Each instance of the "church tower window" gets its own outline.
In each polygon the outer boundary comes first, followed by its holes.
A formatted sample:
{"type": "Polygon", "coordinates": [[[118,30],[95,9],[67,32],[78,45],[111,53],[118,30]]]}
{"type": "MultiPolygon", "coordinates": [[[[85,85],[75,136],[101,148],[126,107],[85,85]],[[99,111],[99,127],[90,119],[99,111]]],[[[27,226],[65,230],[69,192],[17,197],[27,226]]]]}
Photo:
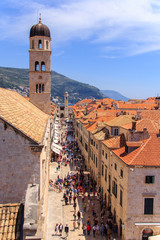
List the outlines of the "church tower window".
{"type": "Polygon", "coordinates": [[[38,84],[36,84],[36,93],[38,93],[38,84]]]}
{"type": "Polygon", "coordinates": [[[40,39],[38,42],[38,48],[41,49],[42,49],[42,41],[40,39]]]}
{"type": "Polygon", "coordinates": [[[39,71],[39,62],[37,60],[35,63],[35,71],[39,71]]]}
{"type": "Polygon", "coordinates": [[[39,84],[39,93],[41,93],[41,84],[39,84]]]}
{"type": "Polygon", "coordinates": [[[42,84],[42,92],[44,92],[44,84],[42,84]]]}
{"type": "Polygon", "coordinates": [[[43,62],[41,62],[41,71],[45,71],[45,63],[43,62]]]}

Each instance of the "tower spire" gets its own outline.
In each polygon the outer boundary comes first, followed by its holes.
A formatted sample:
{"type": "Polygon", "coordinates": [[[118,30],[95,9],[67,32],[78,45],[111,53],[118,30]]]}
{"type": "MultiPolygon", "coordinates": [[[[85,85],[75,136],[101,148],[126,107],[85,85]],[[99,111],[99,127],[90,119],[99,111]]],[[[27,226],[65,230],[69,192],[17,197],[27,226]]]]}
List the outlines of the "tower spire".
{"type": "Polygon", "coordinates": [[[41,12],[39,15],[39,23],[42,23],[41,18],[41,12]]]}

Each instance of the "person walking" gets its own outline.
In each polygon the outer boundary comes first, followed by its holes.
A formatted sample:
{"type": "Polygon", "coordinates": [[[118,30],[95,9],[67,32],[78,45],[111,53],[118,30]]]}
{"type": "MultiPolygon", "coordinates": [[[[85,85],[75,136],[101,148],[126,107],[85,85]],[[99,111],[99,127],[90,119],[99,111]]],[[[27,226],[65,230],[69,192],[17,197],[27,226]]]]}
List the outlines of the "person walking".
{"type": "Polygon", "coordinates": [[[62,222],[61,224],[60,222],[59,229],[60,236],[62,236],[62,232],[63,228],[62,222]]]}
{"type": "Polygon", "coordinates": [[[58,222],[55,227],[55,233],[57,236],[58,232],[58,222]]]}
{"type": "Polygon", "coordinates": [[[77,205],[75,201],[73,205],[74,209],[75,211],[76,209],[76,207],[77,205]]]}
{"type": "Polygon", "coordinates": [[[74,219],[73,224],[73,229],[75,232],[76,226],[76,221],[74,219]]]}
{"type": "Polygon", "coordinates": [[[69,229],[68,224],[66,224],[65,228],[66,238],[68,235],[69,229]]]}
{"type": "Polygon", "coordinates": [[[81,221],[79,217],[77,221],[78,227],[79,230],[80,228],[80,221],[81,221]]]}
{"type": "Polygon", "coordinates": [[[79,210],[77,213],[78,220],[79,219],[81,218],[81,214],[79,210]]]}
{"type": "Polygon", "coordinates": [[[87,225],[87,234],[89,237],[90,233],[91,227],[89,223],[87,225]]]}
{"type": "Polygon", "coordinates": [[[96,228],[95,224],[92,229],[93,231],[93,236],[95,239],[96,228]]]}
{"type": "Polygon", "coordinates": [[[84,237],[85,235],[86,237],[86,233],[87,229],[85,222],[82,227],[84,237]]]}

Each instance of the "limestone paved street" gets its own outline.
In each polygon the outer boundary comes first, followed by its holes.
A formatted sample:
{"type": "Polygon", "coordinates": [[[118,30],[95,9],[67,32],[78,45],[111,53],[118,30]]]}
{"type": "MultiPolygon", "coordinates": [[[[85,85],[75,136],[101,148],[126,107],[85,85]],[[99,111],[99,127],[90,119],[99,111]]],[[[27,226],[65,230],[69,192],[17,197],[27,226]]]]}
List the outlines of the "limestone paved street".
{"type": "MultiPolygon", "coordinates": [[[[47,235],[46,239],[48,240],[57,239],[65,239],[65,234],[63,230],[63,236],[57,235],[55,235],[55,226],[57,222],[58,224],[62,223],[64,227],[67,223],[69,227],[69,234],[67,239],[70,240],[95,239],[95,238],[93,238],[92,230],[90,236],[83,236],[82,226],[82,222],[86,223],[88,217],[89,215],[92,220],[92,214],[90,209],[89,213],[84,213],[82,210],[82,205],[81,196],[78,197],[76,212],[80,209],[82,215],[81,216],[82,220],[81,221],[80,231],[77,227],[75,231],[73,231],[73,218],[74,220],[73,213],[74,215],[73,203],[73,201],[71,205],[65,205],[65,203],[63,200],[63,191],[60,193],[53,190],[49,190],[48,207],[47,228],[47,235]]],[[[55,180],[57,180],[56,179],[58,175],[64,177],[64,175],[68,173],[70,170],[68,164],[65,168],[63,165],[59,171],[56,170],[57,164],[58,163],[52,162],[54,163],[50,163],[50,179],[55,180]]],[[[99,209],[99,203],[95,197],[96,210],[97,209],[99,209]]],[[[106,239],[104,238],[96,235],[96,239],[106,239]]]]}
{"type": "MultiPolygon", "coordinates": [[[[79,209],[81,213],[81,222],[80,229],[78,229],[76,225],[76,231],[73,230],[73,221],[74,217],[73,216],[74,212],[73,205],[73,200],[71,205],[65,205],[65,203],[63,199],[63,192],[64,190],[60,193],[54,190],[49,190],[48,205],[47,227],[46,239],[48,240],[57,239],[79,240],[86,239],[91,240],[89,239],[105,240],[106,238],[107,237],[102,237],[99,233],[94,239],[93,234],[91,229],[91,231],[90,236],[85,236],[83,235],[82,224],[87,222],[88,216],[90,217],[92,226],[93,226],[93,220],[91,206],[90,209],[86,214],[83,210],[81,197],[80,195],[77,200],[77,204],[76,213],[79,209]],[[63,230],[63,233],[61,237],[58,232],[58,235],[55,235],[55,226],[58,222],[58,224],[62,223],[64,227],[67,223],[69,227],[69,234],[67,238],[65,238],[64,228],[63,230]]],[[[61,169],[57,171],[56,168],[58,164],[55,162],[51,163],[50,164],[50,177],[53,181],[57,179],[57,176],[63,177],[70,171],[71,171],[69,166],[61,166],[61,169]]],[[[100,220],[100,206],[99,202],[96,197],[91,196],[91,202],[95,202],[95,208],[98,216],[99,222],[100,220]]],[[[114,238],[117,239],[119,238],[114,238]]]]}
{"type": "MultiPolygon", "coordinates": [[[[82,204],[82,197],[81,193],[77,198],[76,203],[77,203],[76,210],[76,226],[75,231],[73,225],[74,221],[74,217],[73,198],[71,204],[66,205],[63,196],[66,190],[64,186],[61,192],[53,187],[49,187],[48,200],[47,222],[46,233],[46,239],[49,240],[67,239],[70,240],[79,240],[88,239],[88,240],[95,239],[100,240],[110,239],[114,238],[108,238],[101,236],[99,231],[94,238],[92,228],[94,223],[92,211],[95,209],[97,217],[98,222],[99,226],[103,219],[100,216],[101,211],[100,206],[100,201],[97,200],[97,197],[90,193],[90,201],[87,195],[89,194],[85,193],[85,198],[84,202],[85,202],[87,206],[87,210],[88,211],[84,212],[82,204]],[[91,231],[89,237],[88,235],[84,236],[83,234],[82,225],[87,223],[88,217],[91,222],[91,231]],[[62,236],[60,236],[59,231],[56,235],[55,230],[56,224],[60,225],[58,224],[62,223],[63,227],[62,236]],[[77,215],[78,209],[81,214],[80,223],[80,227],[78,230],[77,219],[78,219],[77,215]],[[67,238],[64,229],[67,223],[69,227],[69,233],[67,238]]],[[[69,173],[77,173],[75,170],[80,163],[80,159],[78,162],[74,161],[66,166],[64,164],[64,160],[58,171],[58,162],[50,162],[50,174],[49,179],[55,183],[58,176],[63,179],[69,173]]],[[[61,133],[61,141],[65,143],[66,139],[67,133],[66,129],[60,128],[62,129],[58,131],[61,133]]],[[[87,181],[88,172],[84,171],[84,175],[87,181]]],[[[68,135],[67,140],[70,142],[72,139],[68,135]]],[[[66,155],[62,154],[62,158],[68,157],[66,155]]],[[[108,236],[110,235],[109,228],[108,230],[108,236]]],[[[115,238],[116,240],[119,238],[115,238]]]]}
{"type": "MultiPolygon", "coordinates": [[[[57,222],[58,224],[62,223],[64,227],[67,223],[69,227],[69,234],[68,239],[72,240],[72,239],[76,240],[77,239],[85,239],[85,237],[83,236],[78,236],[83,234],[82,229],[82,227],[80,230],[76,229],[75,231],[71,231],[73,230],[73,214],[74,212],[73,205],[65,205],[65,202],[61,200],[63,200],[63,191],[60,193],[55,192],[57,191],[51,190],[50,192],[49,190],[48,209],[47,228],[47,240],[54,239],[63,239],[62,237],[66,236],[63,230],[63,236],[55,236],[55,226],[57,222]]],[[[69,172],[69,166],[66,167],[64,166],[61,167],[60,171],[56,171],[57,163],[53,162],[52,164],[51,162],[50,173],[50,177],[53,181],[57,178],[58,174],[61,176],[63,176],[69,172]]],[[[79,207],[78,205],[76,209],[78,212],[79,207]]]]}

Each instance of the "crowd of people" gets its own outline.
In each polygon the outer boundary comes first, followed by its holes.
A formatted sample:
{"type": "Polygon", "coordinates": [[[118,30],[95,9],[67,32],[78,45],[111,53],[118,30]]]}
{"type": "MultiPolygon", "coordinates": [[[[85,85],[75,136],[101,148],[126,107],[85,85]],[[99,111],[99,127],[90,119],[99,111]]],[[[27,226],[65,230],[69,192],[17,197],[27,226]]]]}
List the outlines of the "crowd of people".
{"type": "MultiPolygon", "coordinates": [[[[54,183],[50,179],[50,187],[54,187],[57,192],[63,192],[64,205],[73,205],[73,231],[75,231],[82,228],[84,236],[91,236],[94,238],[97,236],[101,237],[105,239],[113,239],[117,236],[118,230],[118,225],[114,222],[112,214],[109,207],[106,206],[106,202],[103,198],[101,191],[101,187],[97,185],[96,181],[92,177],[90,173],[86,171],[86,168],[83,156],[80,155],[80,151],[78,145],[76,141],[69,141],[67,135],[67,131],[62,136],[61,143],[63,148],[58,160],[58,170],[62,167],[64,167],[69,164],[70,170],[67,175],[63,176],[58,175],[56,180],[54,183]]],[[[55,225],[55,234],[62,234],[63,229],[63,225],[60,223],[55,225]]],[[[64,230],[67,236],[68,235],[69,229],[68,224],[64,230]]]]}

